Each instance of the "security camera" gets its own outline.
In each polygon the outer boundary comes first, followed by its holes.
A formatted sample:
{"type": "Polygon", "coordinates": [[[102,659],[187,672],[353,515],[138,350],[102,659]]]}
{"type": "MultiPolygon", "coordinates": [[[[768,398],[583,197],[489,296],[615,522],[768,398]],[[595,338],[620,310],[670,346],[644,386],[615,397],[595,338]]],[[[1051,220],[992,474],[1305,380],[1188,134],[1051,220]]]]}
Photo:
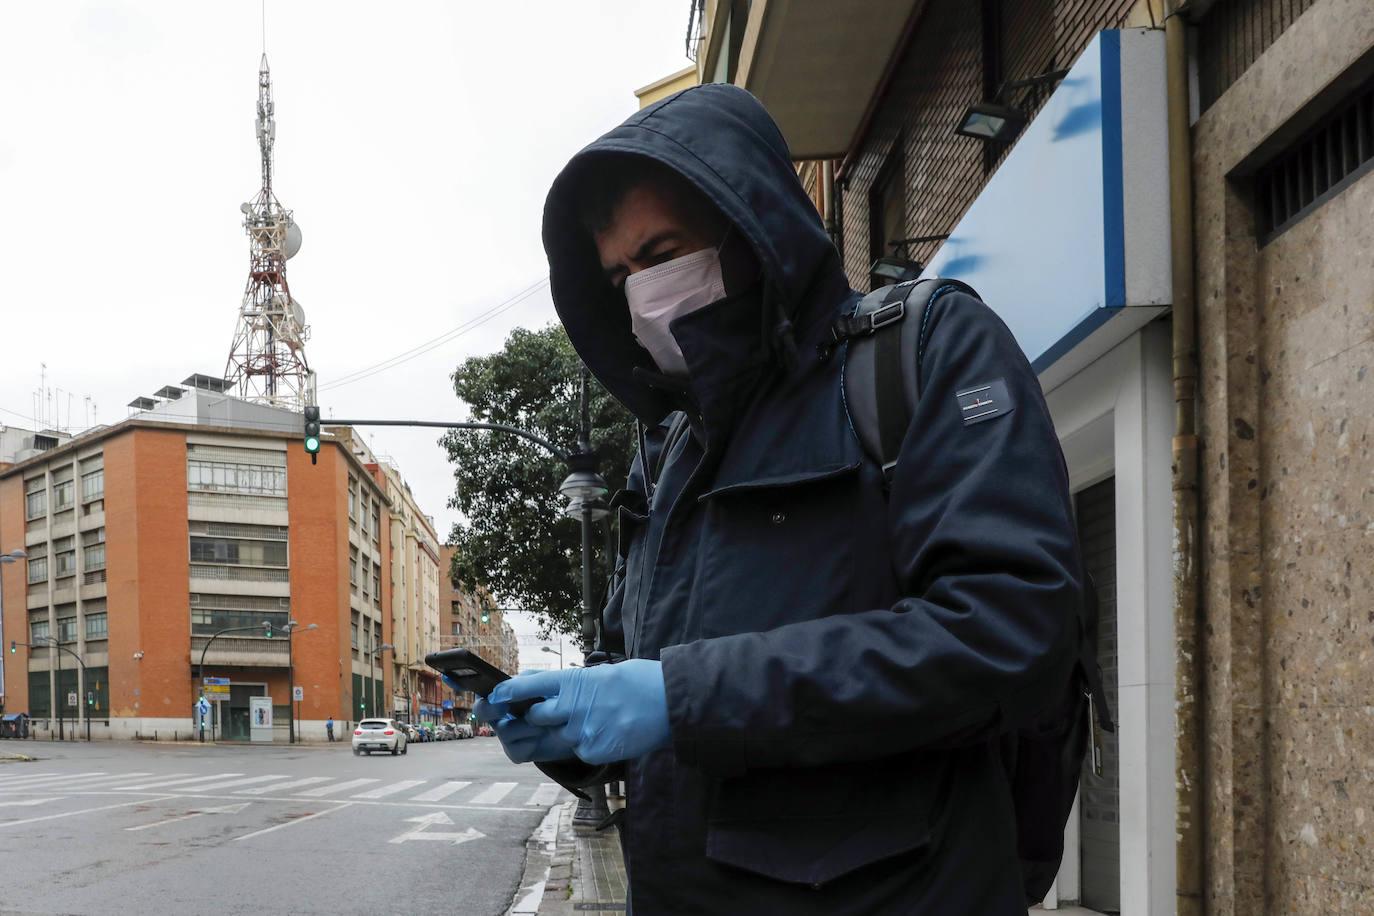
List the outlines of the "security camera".
{"type": "Polygon", "coordinates": [[[144,651],[139,651],[133,654],[133,658],[136,660],[141,660],[144,655],[144,651]]]}

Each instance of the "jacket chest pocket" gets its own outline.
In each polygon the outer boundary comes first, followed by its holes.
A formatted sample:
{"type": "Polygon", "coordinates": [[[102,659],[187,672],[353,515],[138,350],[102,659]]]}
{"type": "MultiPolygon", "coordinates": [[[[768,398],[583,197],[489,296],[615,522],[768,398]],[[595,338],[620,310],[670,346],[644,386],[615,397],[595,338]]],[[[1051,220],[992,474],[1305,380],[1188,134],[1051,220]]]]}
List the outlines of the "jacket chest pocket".
{"type": "Polygon", "coordinates": [[[738,484],[714,490],[700,498],[706,512],[691,612],[696,637],[704,638],[770,629],[790,623],[854,610],[855,526],[859,519],[857,492],[859,476],[855,467],[820,473],[738,484]]]}

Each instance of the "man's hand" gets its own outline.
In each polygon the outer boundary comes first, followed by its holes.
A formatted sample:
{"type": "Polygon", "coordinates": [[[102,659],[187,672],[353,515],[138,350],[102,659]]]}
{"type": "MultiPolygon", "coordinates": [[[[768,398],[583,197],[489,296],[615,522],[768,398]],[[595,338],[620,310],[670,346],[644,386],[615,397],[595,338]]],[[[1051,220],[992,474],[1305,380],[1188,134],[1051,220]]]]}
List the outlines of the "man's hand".
{"type": "Polygon", "coordinates": [[[529,674],[500,683],[475,711],[479,717],[496,716],[495,726],[510,759],[541,761],[565,759],[574,754],[587,763],[602,764],[638,757],[666,744],[671,738],[662,668],[658,661],[635,659],[618,663],[529,674]],[[541,699],[519,719],[506,714],[510,704],[526,699],[541,699]]]}

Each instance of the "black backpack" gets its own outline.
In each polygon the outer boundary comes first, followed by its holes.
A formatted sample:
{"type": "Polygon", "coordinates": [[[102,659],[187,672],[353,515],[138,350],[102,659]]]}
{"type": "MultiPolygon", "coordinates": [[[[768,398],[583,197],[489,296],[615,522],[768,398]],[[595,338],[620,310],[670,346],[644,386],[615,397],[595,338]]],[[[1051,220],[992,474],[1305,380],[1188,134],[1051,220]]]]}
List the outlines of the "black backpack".
{"type": "MultiPolygon", "coordinates": [[[[1076,795],[1083,758],[1090,745],[1094,772],[1102,775],[1099,730],[1114,731],[1096,655],[1099,608],[1096,590],[1085,569],[1085,584],[1078,610],[1080,643],[1079,659],[1059,701],[1031,721],[1000,738],[1001,756],[1014,801],[1019,855],[1027,904],[1040,903],[1056,878],[1063,852],[1063,832],[1076,795]]],[[[901,445],[916,408],[931,306],[941,295],[954,290],[978,298],[977,293],[960,281],[928,278],[878,289],[861,299],[851,314],[839,319],[832,332],[831,348],[845,342],[844,393],[854,427],[866,451],[879,463],[889,483],[901,445]]]]}

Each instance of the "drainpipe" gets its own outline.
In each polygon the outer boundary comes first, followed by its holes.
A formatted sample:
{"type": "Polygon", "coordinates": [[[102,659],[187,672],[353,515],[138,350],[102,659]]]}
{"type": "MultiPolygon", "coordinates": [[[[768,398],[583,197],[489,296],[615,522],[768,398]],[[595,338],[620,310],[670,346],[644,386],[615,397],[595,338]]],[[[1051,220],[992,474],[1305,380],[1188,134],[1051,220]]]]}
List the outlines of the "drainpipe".
{"type": "Polygon", "coordinates": [[[822,213],[826,233],[834,244],[839,245],[835,209],[836,211],[835,190],[835,160],[827,159],[821,163],[822,177],[822,213]]]}
{"type": "Polygon", "coordinates": [[[1180,14],[1187,3],[1171,0],[1165,22],[1171,228],[1172,292],[1172,377],[1175,406],[1175,427],[1172,448],[1173,521],[1174,613],[1176,656],[1176,807],[1177,829],[1176,862],[1176,913],[1180,916],[1201,916],[1206,912],[1204,844],[1203,773],[1202,632],[1199,593],[1199,472],[1196,401],[1198,375],[1190,120],[1186,23],[1180,14]]]}

